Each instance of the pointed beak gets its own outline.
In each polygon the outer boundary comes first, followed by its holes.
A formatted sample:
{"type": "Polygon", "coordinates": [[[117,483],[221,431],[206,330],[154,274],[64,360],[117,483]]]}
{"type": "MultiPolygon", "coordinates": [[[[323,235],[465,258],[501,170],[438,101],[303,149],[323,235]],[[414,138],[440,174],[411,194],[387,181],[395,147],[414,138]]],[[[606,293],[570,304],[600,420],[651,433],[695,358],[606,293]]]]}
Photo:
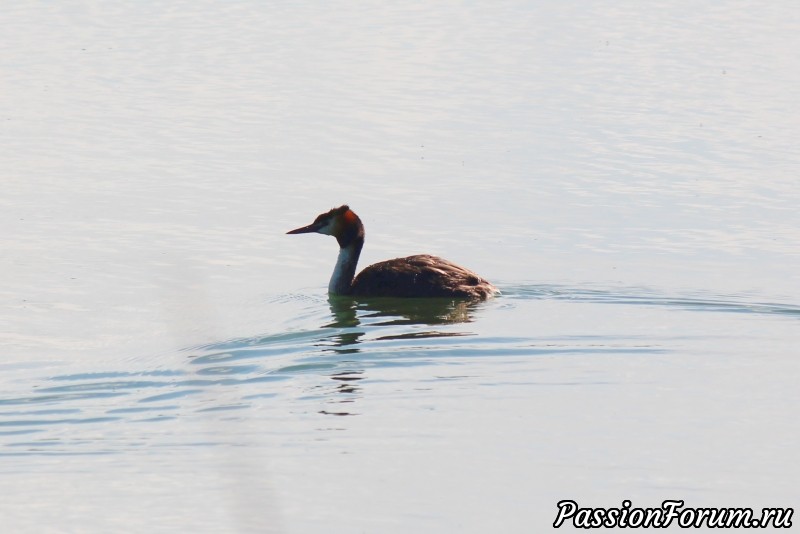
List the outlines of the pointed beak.
{"type": "Polygon", "coordinates": [[[309,225],[286,232],[289,234],[295,234],[312,233],[316,232],[321,227],[317,224],[313,223],[309,225]]]}

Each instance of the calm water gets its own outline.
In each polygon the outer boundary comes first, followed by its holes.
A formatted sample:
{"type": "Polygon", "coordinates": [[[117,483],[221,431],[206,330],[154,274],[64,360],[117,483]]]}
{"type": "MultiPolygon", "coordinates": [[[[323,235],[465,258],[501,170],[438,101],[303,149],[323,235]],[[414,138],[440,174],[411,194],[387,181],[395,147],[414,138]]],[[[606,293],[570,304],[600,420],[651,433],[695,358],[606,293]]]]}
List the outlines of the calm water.
{"type": "Polygon", "coordinates": [[[539,532],[551,527],[561,498],[589,506],[657,506],[665,499],[684,499],[689,506],[797,507],[800,313],[800,114],[795,99],[800,80],[800,13],[790,2],[734,2],[705,6],[679,0],[658,7],[632,3],[363,3],[317,4],[201,1],[133,4],[31,3],[5,8],[0,50],[0,180],[0,347],[0,521],[9,532],[539,532]],[[321,212],[347,201],[368,226],[362,265],[399,255],[433,252],[474,269],[500,286],[502,296],[484,303],[328,299],[325,287],[337,253],[333,239],[284,235],[321,212]]]}

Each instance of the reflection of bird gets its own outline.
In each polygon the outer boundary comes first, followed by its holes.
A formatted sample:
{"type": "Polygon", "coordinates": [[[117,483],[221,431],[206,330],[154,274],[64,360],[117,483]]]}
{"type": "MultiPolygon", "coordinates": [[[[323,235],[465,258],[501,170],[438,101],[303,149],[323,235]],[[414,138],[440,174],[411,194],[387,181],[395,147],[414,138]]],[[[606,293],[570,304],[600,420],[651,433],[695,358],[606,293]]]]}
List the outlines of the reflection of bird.
{"type": "MultiPolygon", "coordinates": [[[[328,298],[333,321],[324,327],[339,329],[342,333],[355,334],[353,342],[358,343],[368,328],[375,327],[403,325],[454,325],[460,323],[469,323],[473,321],[472,313],[478,305],[478,300],[443,298],[424,299],[417,298],[373,297],[345,297],[333,295],[328,298]]],[[[414,329],[413,333],[405,337],[434,333],[434,337],[446,337],[452,333],[448,333],[414,329]]],[[[455,335],[473,335],[468,332],[459,332],[455,335]]]]}
{"type": "Polygon", "coordinates": [[[335,236],[341,249],[328,288],[329,293],[337,295],[403,297],[451,297],[473,299],[485,299],[499,292],[493,285],[473,272],[441,258],[429,255],[417,255],[384,261],[367,267],[354,279],[357,264],[364,242],[364,227],[360,219],[346,204],[318,216],[312,224],[288,232],[288,234],[315,233],[335,236]]]}

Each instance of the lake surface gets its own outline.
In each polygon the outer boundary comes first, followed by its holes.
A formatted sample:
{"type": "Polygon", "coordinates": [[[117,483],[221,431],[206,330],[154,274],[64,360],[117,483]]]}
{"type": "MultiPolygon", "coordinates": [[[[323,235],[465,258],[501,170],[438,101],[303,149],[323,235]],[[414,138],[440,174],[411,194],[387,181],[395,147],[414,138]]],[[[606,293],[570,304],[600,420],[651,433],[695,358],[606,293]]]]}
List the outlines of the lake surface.
{"type": "Polygon", "coordinates": [[[658,507],[664,499],[682,499],[691,507],[796,507],[800,496],[800,389],[800,107],[800,12],[789,2],[666,3],[658,6],[631,2],[363,3],[193,2],[106,4],[70,2],[18,4],[4,8],[0,84],[0,241],[0,521],[8,532],[536,532],[551,528],[562,498],[590,507],[658,507]],[[496,284],[503,294],[485,303],[329,298],[325,291],[337,252],[334,239],[284,233],[345,202],[364,220],[368,237],[360,265],[413,253],[435,253],[473,269],[496,284]]]}

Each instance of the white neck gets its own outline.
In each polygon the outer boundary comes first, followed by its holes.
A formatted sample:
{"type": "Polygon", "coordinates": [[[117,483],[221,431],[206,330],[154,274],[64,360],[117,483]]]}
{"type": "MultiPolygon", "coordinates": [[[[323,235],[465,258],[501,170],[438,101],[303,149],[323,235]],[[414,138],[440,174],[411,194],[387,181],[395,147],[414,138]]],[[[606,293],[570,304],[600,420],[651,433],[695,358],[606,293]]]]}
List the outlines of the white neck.
{"type": "Polygon", "coordinates": [[[350,292],[358,261],[361,247],[352,245],[340,249],[337,260],[328,288],[328,293],[336,295],[344,295],[350,292]]]}

